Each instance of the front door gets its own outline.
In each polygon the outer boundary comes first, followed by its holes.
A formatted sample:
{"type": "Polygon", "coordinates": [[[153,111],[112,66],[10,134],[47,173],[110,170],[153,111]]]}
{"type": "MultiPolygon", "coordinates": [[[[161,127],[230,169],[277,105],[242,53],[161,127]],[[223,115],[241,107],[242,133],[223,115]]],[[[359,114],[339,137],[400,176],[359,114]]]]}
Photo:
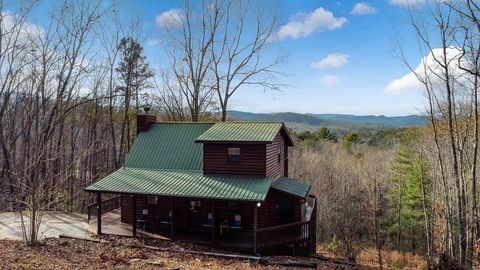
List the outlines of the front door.
{"type": "Polygon", "coordinates": [[[199,200],[191,200],[189,201],[188,220],[188,229],[191,230],[197,230],[200,228],[201,224],[201,201],[199,200]]]}
{"type": "Polygon", "coordinates": [[[277,213],[278,225],[290,223],[294,222],[293,221],[293,217],[294,205],[293,201],[290,200],[286,198],[280,197],[277,202],[277,213]]]}

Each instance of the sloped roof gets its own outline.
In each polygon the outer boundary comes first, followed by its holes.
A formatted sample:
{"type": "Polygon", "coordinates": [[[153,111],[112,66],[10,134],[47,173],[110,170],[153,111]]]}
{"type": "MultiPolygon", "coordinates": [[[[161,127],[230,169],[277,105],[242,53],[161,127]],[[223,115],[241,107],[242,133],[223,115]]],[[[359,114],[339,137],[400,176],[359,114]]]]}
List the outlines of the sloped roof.
{"type": "Polygon", "coordinates": [[[211,176],[203,175],[202,171],[160,170],[134,168],[122,168],[89,186],[85,190],[91,192],[126,193],[156,195],[178,197],[207,198],[212,199],[240,200],[247,201],[263,201],[268,193],[272,179],[271,177],[259,177],[255,178],[249,177],[221,176],[211,176]]]}
{"type": "Polygon", "coordinates": [[[204,143],[213,142],[245,142],[272,143],[276,135],[283,129],[287,135],[287,145],[293,145],[291,138],[289,136],[283,123],[279,122],[220,122],[217,123],[205,132],[196,138],[196,142],[204,143]]]}
{"type": "Polygon", "coordinates": [[[208,142],[220,141],[225,142],[251,142],[268,143],[273,141],[278,132],[285,132],[287,139],[287,144],[291,145],[291,140],[283,123],[246,122],[200,123],[168,122],[152,124],[147,131],[139,133],[128,155],[124,167],[87,187],[85,191],[94,192],[144,194],[167,196],[252,201],[264,201],[272,183],[276,183],[277,189],[297,195],[304,194],[299,187],[291,188],[289,184],[283,180],[279,182],[271,177],[248,177],[203,175],[202,167],[203,159],[203,146],[197,142],[203,141],[208,142]]]}
{"type": "Polygon", "coordinates": [[[301,198],[306,198],[310,189],[311,185],[307,183],[286,177],[279,177],[272,183],[271,187],[278,190],[301,198]]]}
{"type": "Polygon", "coordinates": [[[137,137],[129,153],[125,163],[125,167],[135,168],[189,170],[202,170],[203,156],[203,149],[201,145],[195,143],[195,139],[214,125],[213,123],[192,123],[170,122],[152,124],[146,132],[140,132],[137,137]]]}

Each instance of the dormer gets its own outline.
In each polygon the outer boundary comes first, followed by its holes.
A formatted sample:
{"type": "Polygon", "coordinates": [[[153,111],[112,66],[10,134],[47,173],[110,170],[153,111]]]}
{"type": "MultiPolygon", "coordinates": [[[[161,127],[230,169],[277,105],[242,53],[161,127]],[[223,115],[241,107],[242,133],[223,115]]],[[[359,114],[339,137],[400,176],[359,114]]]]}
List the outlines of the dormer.
{"type": "Polygon", "coordinates": [[[221,122],[214,125],[197,138],[195,142],[203,144],[203,171],[205,175],[228,175],[251,176],[288,176],[288,147],[293,146],[293,142],[286,128],[283,123],[275,122],[221,122]]]}

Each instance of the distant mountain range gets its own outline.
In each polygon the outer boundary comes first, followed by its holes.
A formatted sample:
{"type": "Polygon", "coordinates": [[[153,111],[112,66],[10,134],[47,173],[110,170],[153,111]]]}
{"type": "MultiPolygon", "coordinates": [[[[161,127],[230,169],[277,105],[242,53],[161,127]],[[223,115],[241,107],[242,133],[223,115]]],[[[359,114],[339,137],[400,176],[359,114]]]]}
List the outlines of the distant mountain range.
{"type": "Polygon", "coordinates": [[[287,126],[301,130],[312,130],[321,127],[327,127],[336,130],[337,132],[366,129],[389,128],[395,128],[426,125],[427,121],[424,117],[418,115],[396,116],[389,116],[379,115],[381,116],[369,115],[363,116],[343,114],[304,114],[288,112],[278,113],[254,113],[238,111],[229,111],[228,114],[229,118],[233,120],[258,121],[280,121],[285,122],[287,126]]]}

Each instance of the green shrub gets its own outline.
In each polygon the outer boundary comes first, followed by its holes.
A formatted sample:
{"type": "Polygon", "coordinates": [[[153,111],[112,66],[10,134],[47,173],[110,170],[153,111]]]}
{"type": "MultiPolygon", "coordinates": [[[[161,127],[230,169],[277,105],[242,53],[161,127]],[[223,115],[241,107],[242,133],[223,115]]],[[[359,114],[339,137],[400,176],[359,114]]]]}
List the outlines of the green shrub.
{"type": "Polygon", "coordinates": [[[327,245],[327,249],[331,252],[336,252],[337,249],[339,245],[339,243],[337,239],[335,233],[332,237],[332,239],[330,241],[327,245]]]}

